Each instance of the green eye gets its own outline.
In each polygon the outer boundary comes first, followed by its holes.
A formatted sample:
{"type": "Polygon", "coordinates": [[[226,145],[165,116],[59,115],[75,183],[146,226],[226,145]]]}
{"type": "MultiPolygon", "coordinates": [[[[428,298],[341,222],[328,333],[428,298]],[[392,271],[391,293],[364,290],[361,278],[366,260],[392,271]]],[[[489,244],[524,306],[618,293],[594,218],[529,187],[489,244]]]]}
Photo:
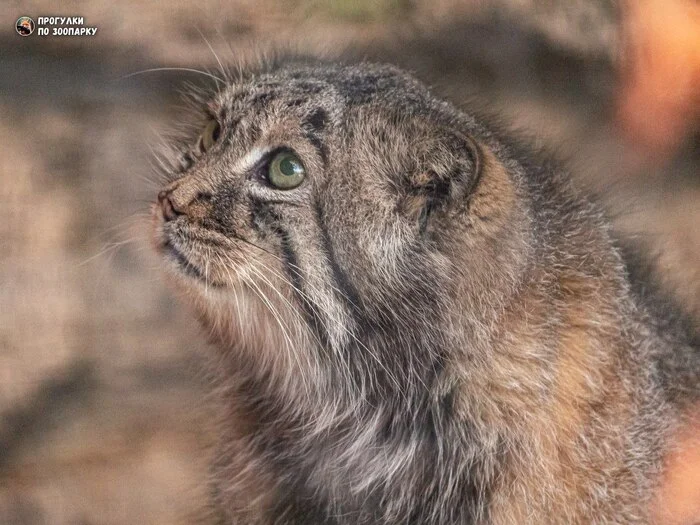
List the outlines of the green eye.
{"type": "Polygon", "coordinates": [[[206,126],[203,131],[200,137],[200,145],[203,152],[210,150],[218,139],[220,134],[220,128],[219,123],[215,120],[211,120],[206,126]]]}
{"type": "Polygon", "coordinates": [[[293,153],[287,152],[281,152],[276,155],[269,164],[268,173],[268,181],[275,187],[282,190],[286,190],[295,188],[301,184],[305,176],[305,170],[301,162],[293,153]]]}

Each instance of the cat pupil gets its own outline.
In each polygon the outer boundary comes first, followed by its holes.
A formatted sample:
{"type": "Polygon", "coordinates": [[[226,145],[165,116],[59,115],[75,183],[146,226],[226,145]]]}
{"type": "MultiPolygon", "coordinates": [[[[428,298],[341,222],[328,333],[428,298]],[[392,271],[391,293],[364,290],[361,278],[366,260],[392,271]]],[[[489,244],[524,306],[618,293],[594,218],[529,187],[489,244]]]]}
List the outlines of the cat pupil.
{"type": "Polygon", "coordinates": [[[292,176],[296,174],[297,170],[294,162],[289,159],[285,159],[280,162],[279,168],[282,173],[287,176],[292,176]]]}

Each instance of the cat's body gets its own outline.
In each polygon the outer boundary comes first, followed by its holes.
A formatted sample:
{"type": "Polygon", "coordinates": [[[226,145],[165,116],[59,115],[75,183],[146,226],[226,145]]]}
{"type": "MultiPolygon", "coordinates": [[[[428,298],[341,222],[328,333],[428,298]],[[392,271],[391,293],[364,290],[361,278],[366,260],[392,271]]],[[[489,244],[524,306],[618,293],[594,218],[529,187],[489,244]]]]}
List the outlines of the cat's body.
{"type": "Polygon", "coordinates": [[[174,275],[220,350],[216,364],[225,409],[220,450],[214,467],[218,499],[228,524],[293,524],[642,523],[699,516],[674,510],[665,493],[672,449],[689,430],[700,399],[698,345],[684,325],[648,306],[650,299],[636,289],[602,213],[570,185],[565,174],[488,130],[482,123],[433,97],[421,84],[394,68],[364,64],[356,66],[289,66],[231,84],[206,105],[212,119],[196,149],[185,152],[183,172],[159,197],[155,236],[174,275]],[[276,162],[285,176],[303,178],[277,182],[269,167],[276,162]]]}

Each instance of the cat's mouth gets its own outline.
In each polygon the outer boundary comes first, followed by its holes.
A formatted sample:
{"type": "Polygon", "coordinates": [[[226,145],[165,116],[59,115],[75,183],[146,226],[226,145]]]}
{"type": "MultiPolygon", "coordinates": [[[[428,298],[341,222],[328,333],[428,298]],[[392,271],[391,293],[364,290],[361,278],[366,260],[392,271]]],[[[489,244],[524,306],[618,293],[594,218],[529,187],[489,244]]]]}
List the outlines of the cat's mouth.
{"type": "Polygon", "coordinates": [[[164,224],[156,219],[156,228],[154,234],[154,238],[156,250],[165,260],[171,272],[188,278],[195,283],[202,285],[207,289],[222,288],[228,288],[226,277],[229,273],[222,270],[217,262],[222,256],[216,254],[220,247],[221,241],[203,232],[192,231],[185,225],[164,224]],[[209,253],[209,258],[204,256],[209,253]]]}
{"type": "Polygon", "coordinates": [[[191,261],[167,238],[166,238],[161,246],[163,252],[166,257],[175,263],[182,272],[189,276],[209,284],[202,271],[198,266],[191,261]]]}
{"type": "Polygon", "coordinates": [[[203,285],[206,289],[235,287],[238,283],[237,268],[246,261],[238,242],[213,229],[194,224],[180,216],[168,220],[160,205],[153,208],[153,238],[155,250],[163,257],[170,273],[188,278],[192,285],[203,285]]]}

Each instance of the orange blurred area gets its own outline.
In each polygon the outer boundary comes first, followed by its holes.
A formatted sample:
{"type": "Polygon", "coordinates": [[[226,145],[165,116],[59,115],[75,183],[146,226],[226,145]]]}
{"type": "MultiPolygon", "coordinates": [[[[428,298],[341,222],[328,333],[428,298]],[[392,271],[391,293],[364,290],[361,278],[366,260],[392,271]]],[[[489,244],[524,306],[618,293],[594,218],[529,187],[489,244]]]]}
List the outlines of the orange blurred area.
{"type": "Polygon", "coordinates": [[[624,3],[622,25],[624,44],[621,74],[622,89],[619,95],[619,121],[624,133],[638,148],[648,148],[650,155],[663,155],[672,151],[697,122],[700,112],[700,4],[695,0],[630,0],[624,3]]]}

